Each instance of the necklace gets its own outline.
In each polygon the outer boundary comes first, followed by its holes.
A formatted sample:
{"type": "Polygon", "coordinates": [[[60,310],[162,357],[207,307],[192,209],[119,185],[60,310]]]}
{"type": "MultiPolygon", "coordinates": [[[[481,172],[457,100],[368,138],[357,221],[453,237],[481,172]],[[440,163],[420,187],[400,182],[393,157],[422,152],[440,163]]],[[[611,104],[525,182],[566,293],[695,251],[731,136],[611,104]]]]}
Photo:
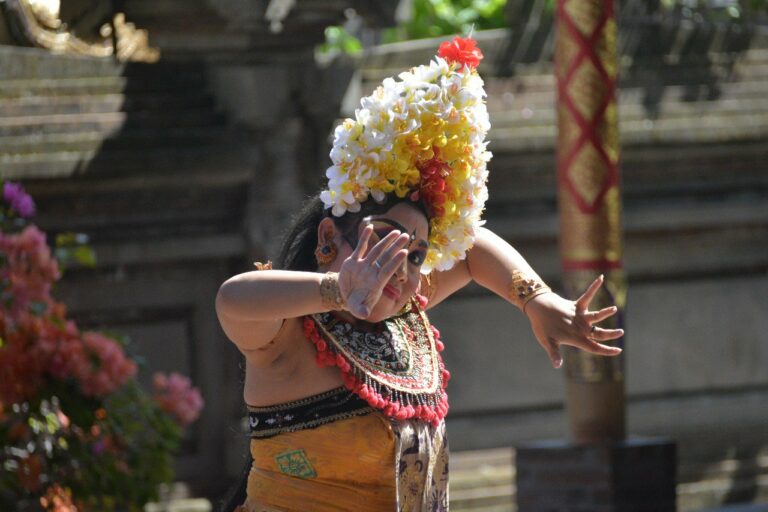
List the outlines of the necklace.
{"type": "Polygon", "coordinates": [[[316,362],[322,366],[335,366],[339,368],[346,387],[388,416],[400,420],[415,418],[439,424],[448,410],[447,394],[444,389],[450,376],[439,353],[443,348],[438,332],[429,322],[423,310],[421,301],[415,300],[405,312],[380,322],[380,328],[372,332],[365,331],[330,313],[321,313],[304,317],[304,334],[316,346],[316,362]]]}

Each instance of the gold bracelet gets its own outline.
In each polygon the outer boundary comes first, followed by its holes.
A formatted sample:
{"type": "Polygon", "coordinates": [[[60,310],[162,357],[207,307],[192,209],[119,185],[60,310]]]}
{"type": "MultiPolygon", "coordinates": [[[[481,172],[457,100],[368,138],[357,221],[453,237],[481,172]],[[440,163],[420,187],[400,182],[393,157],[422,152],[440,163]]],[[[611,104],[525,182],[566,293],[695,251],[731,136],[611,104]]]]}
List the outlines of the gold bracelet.
{"type": "Polygon", "coordinates": [[[510,300],[524,312],[528,302],[535,297],[544,293],[551,292],[551,288],[542,281],[532,278],[523,272],[516,270],[512,272],[512,283],[510,291],[510,300]]]}
{"type": "Polygon", "coordinates": [[[341,294],[338,279],[338,273],[334,272],[326,272],[320,283],[320,294],[323,306],[331,310],[345,310],[345,302],[341,294]]]}

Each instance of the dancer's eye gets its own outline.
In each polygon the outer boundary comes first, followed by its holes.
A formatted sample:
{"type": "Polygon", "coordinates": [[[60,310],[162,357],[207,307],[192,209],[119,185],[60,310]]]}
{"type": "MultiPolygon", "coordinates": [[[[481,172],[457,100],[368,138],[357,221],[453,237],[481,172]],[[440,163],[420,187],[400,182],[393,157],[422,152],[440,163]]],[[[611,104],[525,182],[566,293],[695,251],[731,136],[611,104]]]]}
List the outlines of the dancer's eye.
{"type": "Polygon", "coordinates": [[[418,266],[422,265],[425,259],[426,255],[426,251],[420,250],[416,250],[409,253],[408,258],[409,262],[413,264],[418,266]]]}

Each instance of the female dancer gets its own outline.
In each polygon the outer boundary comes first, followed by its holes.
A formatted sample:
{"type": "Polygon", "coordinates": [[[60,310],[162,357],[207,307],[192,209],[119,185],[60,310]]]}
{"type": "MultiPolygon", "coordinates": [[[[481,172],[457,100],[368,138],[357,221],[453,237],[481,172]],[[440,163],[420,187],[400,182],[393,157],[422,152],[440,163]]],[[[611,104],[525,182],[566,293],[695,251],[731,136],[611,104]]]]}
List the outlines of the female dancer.
{"type": "Polygon", "coordinates": [[[276,269],[257,263],[258,270],[237,275],[222,284],[215,302],[222,329],[247,359],[244,397],[249,409],[252,465],[248,474],[244,511],[427,511],[448,510],[448,454],[444,418],[448,410],[447,383],[450,376],[439,355],[443,345],[424,312],[474,280],[526,313],[534,333],[556,368],[562,364],[558,345],[567,344],[599,355],[614,356],[622,350],[600,343],[622,337],[623,330],[598,328],[595,324],[614,314],[616,308],[588,311],[589,303],[603,281],[601,275],[576,302],[554,294],[513,247],[484,227],[480,218],[485,201],[488,154],[484,138],[489,126],[482,81],[475,69],[482,55],[472,40],[458,38],[442,45],[435,61],[401,74],[399,82],[389,78],[336,130],[327,189],[308,203],[285,240],[276,269]]]}

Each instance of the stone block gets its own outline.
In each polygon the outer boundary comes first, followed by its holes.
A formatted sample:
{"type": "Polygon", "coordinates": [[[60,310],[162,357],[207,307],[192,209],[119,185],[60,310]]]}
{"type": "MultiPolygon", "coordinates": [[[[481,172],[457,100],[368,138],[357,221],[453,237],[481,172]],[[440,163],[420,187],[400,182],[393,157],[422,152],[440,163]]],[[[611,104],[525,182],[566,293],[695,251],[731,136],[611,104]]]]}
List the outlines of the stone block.
{"type": "Polygon", "coordinates": [[[572,512],[582,511],[663,512],[676,510],[676,448],[674,442],[664,439],[632,439],[624,442],[589,445],[578,445],[562,441],[547,441],[528,444],[518,447],[516,453],[517,475],[517,503],[519,512],[533,511],[572,512]]]}

